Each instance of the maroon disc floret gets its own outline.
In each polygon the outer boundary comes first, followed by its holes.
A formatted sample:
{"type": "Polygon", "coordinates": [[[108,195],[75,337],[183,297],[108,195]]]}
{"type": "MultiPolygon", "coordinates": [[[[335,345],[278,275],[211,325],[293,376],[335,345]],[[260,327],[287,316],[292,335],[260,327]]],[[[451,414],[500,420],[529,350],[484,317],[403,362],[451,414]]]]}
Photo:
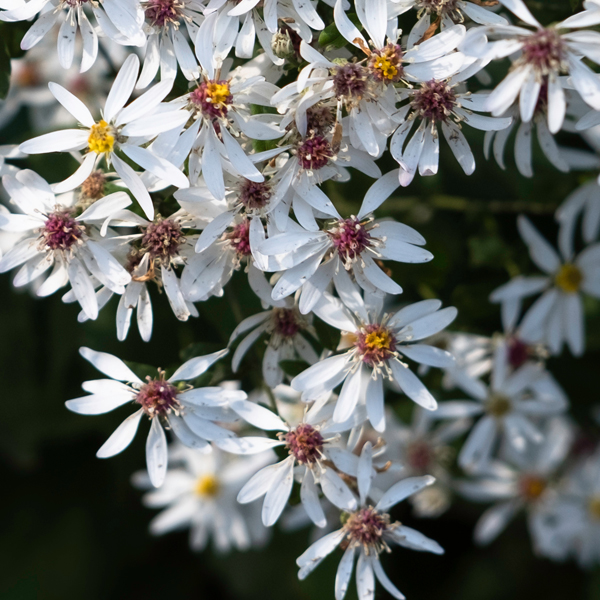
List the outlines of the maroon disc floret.
{"type": "Polygon", "coordinates": [[[541,29],[531,35],[522,37],[523,46],[522,51],[522,61],[532,66],[543,75],[547,75],[554,71],[560,70],[565,61],[565,52],[564,43],[559,33],[554,29],[541,29]]]}
{"type": "Polygon", "coordinates": [[[307,122],[308,131],[325,132],[330,129],[337,119],[334,111],[331,107],[324,104],[318,104],[306,110],[307,122]]]}
{"type": "Polygon", "coordinates": [[[71,215],[69,210],[60,209],[50,214],[40,232],[40,240],[43,248],[53,250],[61,250],[66,251],[81,241],[85,228],[82,224],[78,223],[71,215]]]}
{"type": "Polygon", "coordinates": [[[145,11],[146,16],[153,26],[162,27],[169,23],[177,23],[180,18],[180,3],[176,0],[147,0],[145,11]]]}
{"type": "Polygon", "coordinates": [[[297,148],[297,157],[302,168],[308,170],[318,170],[326,166],[333,157],[334,153],[330,143],[324,136],[316,134],[300,142],[297,148]]]}
{"type": "Polygon", "coordinates": [[[384,533],[390,525],[388,515],[380,513],[372,507],[364,507],[351,514],[347,519],[345,524],[345,528],[352,544],[356,546],[360,545],[374,551],[379,552],[385,545],[382,539],[384,533]]]}
{"type": "Polygon", "coordinates": [[[177,388],[162,378],[154,379],[147,377],[147,382],[140,389],[134,401],[140,404],[145,414],[152,418],[156,416],[162,417],[170,413],[171,411],[178,412],[180,408],[180,404],[177,398],[179,392],[177,388]]]}
{"type": "Polygon", "coordinates": [[[333,82],[334,90],[337,98],[352,99],[360,99],[364,96],[367,89],[368,83],[369,70],[363,66],[353,63],[348,63],[338,67],[334,71],[333,82]]]}
{"type": "Polygon", "coordinates": [[[530,357],[530,347],[517,337],[511,337],[508,342],[507,349],[508,361],[513,369],[517,369],[523,365],[530,357]]]}
{"type": "Polygon", "coordinates": [[[239,185],[239,193],[238,198],[240,203],[248,210],[255,210],[264,208],[267,204],[272,195],[271,185],[266,181],[260,182],[254,182],[244,178],[239,185]]]}
{"type": "Polygon", "coordinates": [[[179,249],[185,238],[180,225],[172,219],[162,219],[159,215],[156,220],[148,226],[141,240],[141,245],[142,253],[149,253],[152,260],[158,259],[167,266],[171,259],[178,254],[179,249]]]}
{"type": "Polygon", "coordinates": [[[232,231],[226,235],[226,237],[238,255],[241,257],[249,256],[251,253],[251,249],[249,237],[250,221],[246,220],[241,223],[233,227],[232,231]]]}
{"type": "Polygon", "coordinates": [[[343,261],[349,263],[355,259],[367,248],[371,246],[371,237],[365,226],[355,217],[339,220],[328,232],[331,240],[343,261]]]}
{"type": "Polygon", "coordinates": [[[292,430],[285,434],[283,438],[290,454],[293,455],[300,464],[313,464],[321,457],[324,440],[320,432],[308,423],[302,423],[292,430]]]}
{"type": "Polygon", "coordinates": [[[420,440],[421,441],[416,441],[409,445],[407,452],[407,462],[412,469],[418,472],[426,472],[430,466],[434,458],[432,449],[430,445],[424,441],[420,440]]]}
{"type": "Polygon", "coordinates": [[[295,336],[301,328],[298,317],[298,313],[295,309],[281,308],[275,308],[273,312],[274,326],[274,332],[284,338],[291,338],[295,336]]]}
{"type": "Polygon", "coordinates": [[[431,81],[422,83],[420,88],[412,96],[411,103],[413,110],[423,119],[429,119],[436,123],[447,121],[455,107],[457,102],[456,95],[454,91],[446,82],[442,81],[431,80],[431,81]]]}

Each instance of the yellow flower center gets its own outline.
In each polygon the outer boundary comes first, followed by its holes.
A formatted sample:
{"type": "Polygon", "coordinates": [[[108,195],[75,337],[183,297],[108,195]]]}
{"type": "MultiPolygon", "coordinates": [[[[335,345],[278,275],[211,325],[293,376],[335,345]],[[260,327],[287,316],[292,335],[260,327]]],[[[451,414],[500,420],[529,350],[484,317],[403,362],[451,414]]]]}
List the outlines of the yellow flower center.
{"type": "Polygon", "coordinates": [[[88,146],[90,151],[100,154],[112,151],[115,140],[112,129],[103,119],[101,121],[93,125],[90,129],[90,134],[88,140],[88,146]]]}
{"type": "Polygon", "coordinates": [[[546,481],[539,476],[531,475],[526,475],[521,478],[520,485],[521,494],[529,501],[534,501],[538,499],[546,489],[547,485],[546,481]]]}
{"type": "Polygon", "coordinates": [[[511,404],[510,400],[506,397],[502,395],[498,394],[493,394],[489,399],[487,403],[487,412],[491,415],[495,417],[502,417],[508,413],[511,409],[511,404]]]}
{"type": "Polygon", "coordinates": [[[560,289],[566,293],[574,293],[578,292],[583,280],[583,275],[580,269],[576,266],[572,264],[564,264],[555,276],[555,283],[560,289]]]}
{"type": "Polygon", "coordinates": [[[210,100],[213,104],[226,104],[227,101],[230,95],[230,91],[228,83],[221,83],[211,82],[207,84],[207,93],[210,100]]]}
{"type": "Polygon", "coordinates": [[[382,75],[384,79],[392,80],[397,75],[398,71],[396,67],[392,63],[389,59],[384,56],[381,56],[376,58],[374,65],[374,68],[379,71],[382,75]]]}
{"type": "Polygon", "coordinates": [[[208,474],[200,477],[196,483],[194,492],[199,496],[205,498],[210,498],[214,497],[219,493],[220,487],[219,483],[216,477],[212,475],[208,474]]]}
{"type": "Polygon", "coordinates": [[[383,329],[380,329],[375,331],[368,333],[365,338],[365,344],[370,351],[381,350],[389,350],[391,343],[391,337],[389,332],[383,329]]]}
{"type": "Polygon", "coordinates": [[[588,506],[590,514],[591,514],[592,518],[597,519],[595,520],[600,520],[600,496],[596,496],[591,499],[588,506]]]}

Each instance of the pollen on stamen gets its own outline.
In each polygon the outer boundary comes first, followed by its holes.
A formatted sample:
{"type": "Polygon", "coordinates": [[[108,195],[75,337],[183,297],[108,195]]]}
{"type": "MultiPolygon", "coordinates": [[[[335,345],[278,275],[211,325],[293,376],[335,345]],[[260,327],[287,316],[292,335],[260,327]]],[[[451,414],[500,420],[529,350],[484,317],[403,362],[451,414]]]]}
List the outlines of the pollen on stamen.
{"type": "Polygon", "coordinates": [[[348,218],[337,221],[328,231],[329,236],[340,257],[347,266],[359,257],[365,250],[373,245],[370,234],[364,223],[360,221],[355,217],[348,218]]]}
{"type": "Polygon", "coordinates": [[[358,334],[355,343],[358,354],[363,362],[369,366],[374,367],[378,367],[393,356],[396,350],[396,338],[390,330],[379,324],[371,324],[362,328],[358,334]]]}
{"type": "Polygon", "coordinates": [[[192,106],[201,111],[203,115],[209,118],[222,118],[226,116],[230,107],[233,102],[233,97],[230,90],[228,81],[224,80],[215,80],[213,81],[204,81],[194,90],[190,94],[190,102],[192,106]]]}
{"type": "Polygon", "coordinates": [[[540,30],[528,36],[523,36],[521,40],[523,44],[522,51],[522,56],[519,61],[532,66],[541,76],[546,76],[551,73],[563,70],[565,61],[565,45],[559,33],[554,29],[540,29],[540,30]]]}
{"type": "Polygon", "coordinates": [[[259,182],[254,182],[243,178],[238,187],[238,200],[248,211],[263,209],[268,203],[272,195],[272,190],[270,185],[267,181],[259,182]]]}
{"type": "Polygon", "coordinates": [[[181,18],[185,18],[183,11],[185,4],[178,0],[148,0],[144,4],[145,14],[151,25],[161,28],[170,25],[178,29],[181,18]]]}
{"type": "Polygon", "coordinates": [[[102,120],[91,126],[88,141],[88,146],[90,151],[99,154],[110,152],[113,150],[115,138],[113,129],[106,121],[102,120]]]}
{"type": "Polygon", "coordinates": [[[318,134],[312,135],[299,143],[296,150],[297,156],[301,167],[306,170],[318,170],[326,166],[335,155],[332,147],[330,143],[324,136],[318,134]]]}
{"type": "Polygon", "coordinates": [[[320,432],[311,425],[307,423],[302,423],[294,429],[280,436],[286,444],[289,454],[294,456],[299,463],[311,465],[315,463],[322,455],[324,440],[320,432]]]}
{"type": "Polygon", "coordinates": [[[378,81],[386,83],[397,83],[404,77],[404,69],[402,63],[403,53],[400,45],[389,43],[383,48],[372,52],[367,63],[372,76],[378,81]]]}
{"type": "Polygon", "coordinates": [[[140,404],[144,412],[149,418],[153,418],[157,416],[163,417],[172,412],[179,413],[181,406],[177,398],[179,393],[178,389],[167,381],[163,379],[161,373],[161,377],[157,379],[153,379],[148,376],[147,381],[140,389],[135,399],[136,403],[140,404]]]}
{"type": "Polygon", "coordinates": [[[67,251],[75,245],[81,242],[86,227],[75,220],[71,215],[70,211],[66,209],[58,209],[49,215],[40,231],[40,248],[55,251],[67,251]]]}
{"type": "Polygon", "coordinates": [[[367,555],[371,553],[377,554],[381,553],[387,546],[383,538],[384,533],[393,526],[390,523],[390,516],[386,513],[381,513],[371,506],[364,507],[349,515],[345,521],[344,528],[347,534],[349,545],[355,547],[362,547],[367,555]]]}
{"type": "Polygon", "coordinates": [[[360,100],[365,96],[368,89],[369,70],[361,65],[353,63],[348,63],[335,68],[333,78],[333,85],[336,97],[339,99],[350,100],[360,100]]]}
{"type": "Polygon", "coordinates": [[[159,215],[146,229],[141,241],[141,253],[149,253],[152,260],[157,260],[166,266],[168,266],[172,258],[178,254],[181,245],[185,240],[185,236],[179,223],[171,219],[164,219],[159,215]]]}

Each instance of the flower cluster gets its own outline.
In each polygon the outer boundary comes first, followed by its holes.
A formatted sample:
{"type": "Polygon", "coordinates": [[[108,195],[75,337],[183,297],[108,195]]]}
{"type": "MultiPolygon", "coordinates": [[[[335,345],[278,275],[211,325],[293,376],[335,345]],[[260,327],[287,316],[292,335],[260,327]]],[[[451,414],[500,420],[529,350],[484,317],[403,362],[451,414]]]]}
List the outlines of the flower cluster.
{"type": "MultiPolygon", "coordinates": [[[[500,304],[504,331],[489,337],[447,330],[459,312],[432,297],[404,302],[406,274],[435,259],[419,231],[389,217],[384,208],[398,188],[440,171],[440,136],[466,176],[476,171],[476,159],[464,131],[485,131],[484,152],[505,168],[505,146],[516,126],[515,161],[521,174],[532,177],[532,128],[546,157],[558,170],[569,171],[572,162],[553,137],[564,128],[585,132],[600,124],[600,78],[589,66],[600,62],[600,1],[587,0],[583,11],[547,28],[536,20],[522,0],[487,2],[463,0],[245,1],[166,0],[8,0],[0,5],[0,21],[34,21],[22,41],[23,50],[44,47],[51,28],[59,27],[56,81],[41,91],[35,69],[52,61],[52,48],[21,66],[21,75],[44,106],[62,106],[70,115],[39,121],[39,135],[15,147],[0,147],[0,172],[8,203],[0,212],[0,273],[18,268],[13,283],[43,298],[67,286],[62,300],[80,304],[79,322],[95,320],[116,295],[116,338],[126,340],[134,313],[141,338],[149,343],[161,291],[179,322],[199,315],[208,299],[237,296],[231,280],[252,290],[263,310],[249,316],[235,303],[237,320],[226,349],[186,359],[177,369],[143,374],[113,355],[81,347],[81,355],[108,378],[84,381],[85,396],[67,401],[69,411],[96,416],[132,403],[134,409],[97,452],[99,459],[119,454],[132,442],[141,422],[150,421],[146,447],[147,472],[134,475],[147,506],[164,509],[149,525],[154,535],[189,526],[192,549],[203,550],[210,536],[219,551],[267,543],[269,528],[281,519],[309,523],[326,532],[296,560],[302,580],[339,546],[343,549],[335,584],[335,600],[344,599],[356,560],[356,584],[360,600],[373,599],[376,579],[394,598],[404,598],[385,573],[379,557],[393,545],[442,554],[439,544],[396,520],[391,507],[410,496],[415,515],[434,518],[449,508],[454,494],[492,503],[475,528],[475,541],[489,544],[518,510],[527,510],[535,552],[559,560],[574,554],[584,567],[600,562],[600,452],[576,460],[571,451],[576,429],[565,415],[570,402],[545,362],[567,347],[576,357],[585,353],[585,298],[600,299],[600,186],[588,181],[558,209],[558,252],[525,216],[518,217],[518,230],[540,275],[517,275],[490,295],[491,302],[500,304]],[[68,153],[80,164],[65,180],[49,183],[32,170],[14,167],[13,160],[44,153],[68,153]],[[353,210],[340,200],[335,187],[358,172],[373,180],[353,210]],[[512,66],[495,89],[484,90],[489,63],[508,57],[512,66]],[[249,394],[230,376],[252,366],[251,347],[258,347],[262,366],[253,370],[249,394]],[[442,401],[427,379],[430,368],[441,369],[444,385],[460,399],[442,401]],[[78,30],[81,40],[80,90],[62,71],[73,64],[78,30]],[[392,407],[408,401],[415,403],[411,425],[400,422],[392,407]],[[318,43],[327,24],[336,26],[336,44],[318,43]],[[417,22],[405,36],[399,27],[411,9],[417,22]],[[92,78],[95,68],[113,78],[108,88],[92,78]],[[388,151],[397,167],[382,174],[388,151]]],[[[13,92],[0,111],[0,126],[33,97],[13,92]]]]}

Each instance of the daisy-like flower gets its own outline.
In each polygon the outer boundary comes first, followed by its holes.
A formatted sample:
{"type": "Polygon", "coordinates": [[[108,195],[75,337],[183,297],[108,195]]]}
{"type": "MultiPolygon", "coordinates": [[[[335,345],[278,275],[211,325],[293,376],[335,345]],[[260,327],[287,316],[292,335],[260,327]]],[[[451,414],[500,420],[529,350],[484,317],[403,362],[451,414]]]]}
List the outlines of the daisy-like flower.
{"type": "Polygon", "coordinates": [[[170,162],[153,154],[143,146],[162,132],[175,129],[187,121],[187,112],[174,109],[161,103],[172,88],[173,81],[165,81],[156,85],[124,108],[125,104],[133,91],[139,70],[139,58],[135,55],[130,55],[121,68],[115,79],[107,98],[101,121],[96,122],[87,108],[78,98],[58,84],[50,83],[48,87],[57,100],[83,125],[84,129],[58,131],[39,136],[21,144],[20,150],[27,154],[41,154],[51,152],[69,152],[87,149],[87,153],[80,166],[74,174],[64,181],[54,186],[56,192],[65,192],[80,186],[97,167],[99,162],[104,158],[107,166],[111,165],[137,200],[149,219],[154,218],[154,208],[149,193],[137,173],[116,154],[118,149],[134,162],[157,177],[181,188],[190,186],[187,177],[170,162]]]}
{"type": "Polygon", "coordinates": [[[66,401],[67,409],[80,414],[93,415],[109,412],[125,404],[132,403],[141,407],[121,424],[97,452],[97,458],[108,458],[121,452],[130,445],[137,431],[142,416],[146,415],[151,423],[146,443],[146,461],[151,484],[159,488],[165,480],[168,459],[166,429],[170,429],[185,446],[198,449],[205,449],[210,441],[218,444],[236,435],[214,422],[231,421],[228,402],[247,398],[243,391],[229,390],[219,387],[195,388],[177,383],[195,379],[229,351],[225,350],[188,360],[169,378],[165,379],[165,372],[159,369],[156,378],[148,376],[144,382],[116,356],[82,347],[79,353],[100,371],[111,378],[84,382],[81,387],[92,395],[66,401]]]}
{"type": "Polygon", "coordinates": [[[129,196],[122,192],[117,192],[101,199],[82,212],[77,209],[74,197],[56,196],[47,182],[33,171],[23,170],[13,175],[4,176],[2,182],[12,201],[23,214],[0,213],[0,230],[21,233],[24,237],[0,259],[0,272],[5,272],[22,265],[14,280],[15,286],[23,286],[36,280],[53,267],[52,272],[36,290],[38,296],[48,296],[69,282],[75,298],[89,319],[97,319],[99,306],[94,291],[93,280],[97,280],[117,294],[122,294],[131,277],[104,246],[104,241],[100,234],[100,228],[105,220],[132,203],[129,196]]]}
{"type": "Polygon", "coordinates": [[[276,260],[284,272],[273,288],[272,299],[277,301],[289,296],[302,287],[299,305],[302,315],[310,312],[332,280],[341,285],[337,280],[351,273],[364,291],[399,294],[403,289],[387,275],[375,262],[381,258],[406,263],[423,263],[431,260],[433,255],[421,247],[426,240],[410,226],[388,220],[374,220],[372,214],[398,186],[398,169],[387,174],[373,184],[367,192],[357,215],[343,220],[326,195],[314,185],[305,199],[309,197],[313,207],[317,207],[324,212],[334,210],[338,216],[333,220],[326,220],[320,225],[315,221],[304,221],[308,228],[301,227],[290,220],[285,232],[271,236],[258,247],[259,252],[276,260]]]}
{"type": "Polygon", "coordinates": [[[502,4],[524,23],[534,29],[511,25],[476,28],[468,33],[461,48],[465,53],[488,59],[497,59],[512,55],[517,56],[508,75],[490,95],[485,106],[495,117],[504,114],[518,97],[522,122],[531,122],[543,87],[547,87],[547,117],[549,132],[557,134],[563,123],[566,111],[564,82],[559,75],[570,75],[569,80],[587,104],[596,110],[600,110],[600,81],[595,73],[583,62],[582,57],[594,62],[598,60],[598,49],[600,45],[600,34],[592,31],[567,31],[590,25],[585,11],[550,27],[543,27],[531,13],[522,0],[501,0],[502,4]],[[487,42],[487,38],[493,38],[498,41],[487,42]]]}
{"type": "MultiPolygon", "coordinates": [[[[38,12],[40,15],[21,40],[21,49],[29,50],[42,40],[55,24],[61,22],[57,38],[57,49],[59,61],[62,67],[67,69],[72,65],[75,51],[77,30],[81,33],[82,49],[81,73],[89,70],[95,62],[98,54],[98,38],[97,27],[102,34],[118,44],[142,46],[147,38],[142,30],[143,13],[138,2],[134,0],[102,0],[91,2],[87,0],[29,0],[15,3],[14,7],[8,6],[8,10],[0,10],[0,21],[13,22],[31,20],[38,12]],[[91,24],[86,13],[92,12],[97,23],[96,27],[91,24]]],[[[7,5],[1,4],[0,9],[4,9],[7,5]]]]}
{"type": "Polygon", "coordinates": [[[223,200],[225,196],[224,170],[258,183],[264,181],[264,177],[257,169],[249,153],[253,149],[247,140],[270,140],[280,138],[282,134],[277,125],[280,118],[277,114],[251,115],[250,104],[269,106],[271,97],[279,90],[261,74],[269,65],[264,56],[260,56],[229,73],[220,61],[216,66],[210,61],[201,61],[203,69],[200,80],[192,91],[171,104],[185,110],[193,120],[190,130],[195,137],[189,163],[190,180],[194,186],[201,174],[207,187],[217,200],[223,200]]]}
{"type": "Polygon", "coordinates": [[[338,433],[349,430],[364,421],[364,413],[359,413],[342,425],[331,422],[331,404],[317,402],[305,414],[301,421],[293,426],[266,408],[248,401],[231,402],[231,408],[244,419],[257,428],[268,431],[279,431],[277,440],[266,438],[243,437],[227,442],[223,449],[243,453],[260,451],[265,448],[283,447],[289,453],[285,459],[258,472],[244,485],[238,496],[238,501],[245,504],[265,496],[262,509],[262,521],[267,526],[271,526],[278,520],[290,497],[295,477],[301,484],[301,500],[308,515],[318,527],[326,526],[326,518],[319,500],[318,487],[332,504],[343,510],[354,510],[357,505],[356,498],[339,474],[343,472],[336,465],[353,464],[353,456],[340,446],[338,433]]]}
{"type": "Polygon", "coordinates": [[[439,27],[446,29],[458,23],[463,23],[467,18],[480,25],[504,25],[509,24],[505,18],[488,9],[499,4],[499,0],[392,0],[394,8],[392,9],[394,13],[400,15],[412,9],[417,10],[417,22],[410,31],[407,44],[410,49],[426,36],[439,27]]]}
{"type": "Polygon", "coordinates": [[[422,364],[444,368],[452,364],[453,358],[447,351],[424,344],[415,343],[442,330],[454,320],[457,314],[456,308],[450,307],[440,310],[441,302],[437,300],[426,300],[409,305],[392,314],[382,314],[382,298],[366,296],[365,303],[355,289],[339,290],[347,305],[352,306],[352,313],[340,301],[325,293],[321,301],[314,309],[314,313],[326,322],[343,331],[342,344],[348,348],[345,352],[323,360],[305,370],[292,381],[292,388],[303,392],[303,400],[311,400],[343,383],[332,419],[337,422],[344,422],[350,417],[361,399],[365,397],[368,418],[375,430],[381,432],[385,430],[384,383],[386,379],[394,383],[412,400],[427,410],[436,410],[437,402],[419,379],[402,360],[406,358],[422,364]]]}
{"type": "Polygon", "coordinates": [[[373,600],[375,592],[375,578],[395,598],[403,600],[404,596],[394,585],[384,572],[379,556],[383,551],[392,552],[388,544],[395,544],[414,550],[443,554],[443,550],[437,542],[428,538],[419,532],[398,522],[392,522],[388,511],[396,504],[434,482],[434,478],[429,476],[404,479],[388,489],[374,506],[368,502],[370,495],[373,474],[371,442],[367,442],[363,447],[359,461],[357,482],[360,495],[360,505],[358,509],[344,516],[344,524],[342,528],[326,535],[310,546],[296,561],[300,569],[298,575],[300,581],[304,579],[330,554],[341,544],[345,549],[337,571],[335,587],[335,600],[343,600],[346,594],[354,566],[354,558],[358,555],[356,570],[356,582],[359,600],[373,600]]]}
{"type": "Polygon", "coordinates": [[[239,344],[232,358],[232,370],[236,373],[243,358],[252,345],[264,334],[269,337],[262,363],[263,378],[268,387],[273,388],[282,383],[285,374],[279,365],[281,361],[300,358],[310,364],[317,362],[318,356],[305,336],[307,332],[316,339],[316,332],[312,326],[312,318],[301,314],[293,300],[288,298],[276,302],[271,299],[272,288],[266,280],[264,274],[256,269],[250,269],[248,273],[249,285],[269,309],[242,320],[230,336],[229,345],[241,336],[246,335],[239,344]]]}
{"type": "Polygon", "coordinates": [[[191,80],[197,79],[201,73],[189,42],[183,31],[187,31],[190,39],[195,40],[201,22],[203,5],[199,0],[143,0],[142,5],[146,21],[145,29],[148,36],[142,71],[136,87],[142,89],[148,86],[155,77],[159,69],[163,80],[175,79],[179,67],[186,79],[191,80]]]}
{"type": "Polygon", "coordinates": [[[357,32],[343,27],[350,23],[344,13],[339,13],[341,32],[351,42],[369,53],[362,61],[329,60],[306,43],[300,45],[301,56],[310,63],[302,72],[302,79],[287,86],[272,100],[277,105],[280,99],[286,100],[279,105],[280,111],[286,108],[295,99],[291,92],[301,94],[296,115],[296,123],[303,136],[306,130],[306,110],[317,101],[335,99],[337,106],[337,120],[343,124],[352,146],[378,158],[385,148],[387,138],[397,126],[395,105],[397,100],[395,84],[402,81],[410,82],[447,77],[455,73],[463,63],[463,56],[458,53],[450,54],[461,41],[465,33],[464,27],[459,26],[449,29],[406,53],[398,43],[389,42],[382,50],[370,51],[363,37],[350,39],[357,32]],[[348,113],[348,120],[341,120],[342,108],[348,113]],[[310,84],[310,93],[300,86],[310,84]]]}
{"type": "MultiPolygon", "coordinates": [[[[247,457],[227,455],[214,446],[208,447],[206,452],[199,452],[178,444],[172,444],[169,448],[169,466],[163,486],[145,493],[142,501],[146,507],[164,509],[150,522],[150,532],[156,536],[184,528],[190,528],[190,547],[197,552],[204,550],[211,538],[217,552],[228,552],[233,549],[244,550],[264,544],[269,532],[261,523],[259,513],[252,507],[240,507],[236,500],[236,496],[248,477],[275,459],[274,452],[264,452],[257,456],[247,457]]],[[[138,472],[133,477],[134,485],[146,489],[152,487],[146,472],[138,472]]]]}
{"type": "Polygon", "coordinates": [[[553,354],[559,354],[565,341],[574,355],[581,355],[585,347],[583,304],[583,293],[600,298],[600,243],[591,244],[576,256],[573,249],[573,230],[559,232],[560,256],[525,217],[519,216],[518,226],[521,236],[529,248],[530,255],[535,264],[544,272],[544,276],[527,277],[519,276],[494,291],[490,297],[492,302],[501,302],[508,317],[504,327],[512,328],[519,314],[522,301],[526,297],[543,292],[542,296],[534,303],[521,320],[519,327],[521,338],[530,343],[543,342],[553,354]]]}
{"type": "Polygon", "coordinates": [[[543,441],[544,436],[537,424],[541,419],[563,413],[568,405],[567,397],[553,377],[539,364],[528,362],[512,372],[509,368],[507,352],[503,346],[495,349],[490,386],[461,372],[452,373],[456,384],[472,397],[474,401],[461,400],[440,402],[435,416],[444,419],[461,419],[480,416],[462,447],[457,461],[465,471],[476,472],[485,468],[499,444],[505,443],[515,451],[522,453],[543,441]]]}
{"type": "Polygon", "coordinates": [[[527,510],[530,532],[536,545],[534,522],[542,504],[554,493],[553,482],[557,471],[562,465],[570,449],[573,438],[573,427],[563,418],[557,417],[548,421],[544,431],[544,442],[524,453],[511,452],[507,463],[495,463],[472,479],[457,483],[457,490],[467,498],[477,502],[496,502],[480,518],[476,526],[474,534],[475,541],[481,545],[489,544],[500,535],[510,521],[522,510],[527,510]]]}
{"type": "Polygon", "coordinates": [[[465,174],[470,175],[475,171],[475,160],[467,140],[461,130],[462,123],[483,131],[496,131],[506,129],[511,123],[511,118],[497,118],[476,114],[486,111],[487,93],[473,94],[469,92],[460,92],[457,88],[472,72],[467,69],[450,79],[432,79],[428,81],[422,81],[411,89],[398,91],[399,96],[407,101],[400,109],[400,113],[405,119],[405,123],[396,130],[390,142],[390,152],[400,165],[399,180],[402,186],[410,185],[418,169],[421,176],[429,176],[437,174],[439,165],[439,127],[465,174]],[[420,123],[414,133],[410,138],[415,122],[420,123]]]}

